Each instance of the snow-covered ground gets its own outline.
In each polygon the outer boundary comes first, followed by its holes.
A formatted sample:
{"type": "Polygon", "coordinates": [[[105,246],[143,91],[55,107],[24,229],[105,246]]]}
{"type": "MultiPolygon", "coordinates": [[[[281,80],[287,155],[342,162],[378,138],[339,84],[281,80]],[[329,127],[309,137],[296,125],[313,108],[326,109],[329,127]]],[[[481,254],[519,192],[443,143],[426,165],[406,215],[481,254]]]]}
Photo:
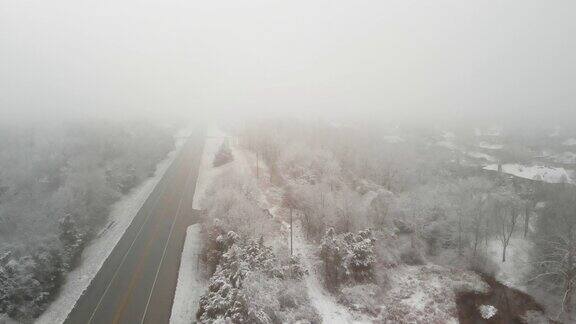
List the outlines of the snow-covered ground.
{"type": "Polygon", "coordinates": [[[487,291],[488,287],[479,276],[469,271],[450,269],[435,265],[411,266],[403,265],[389,270],[389,285],[382,304],[380,317],[378,322],[391,323],[458,323],[456,299],[455,292],[460,291],[478,291],[483,292],[487,291]]]}
{"type": "Polygon", "coordinates": [[[488,246],[487,255],[492,262],[498,266],[495,276],[502,283],[510,287],[525,291],[526,278],[527,272],[530,268],[529,263],[529,252],[532,244],[526,239],[519,237],[512,237],[506,251],[506,262],[502,262],[502,246],[500,240],[494,239],[489,241],[488,246]]]}
{"type": "Polygon", "coordinates": [[[18,324],[18,322],[8,317],[8,316],[4,314],[0,314],[0,324],[18,324]]]}
{"type": "Polygon", "coordinates": [[[205,290],[206,286],[206,281],[202,279],[198,269],[198,257],[200,250],[200,224],[195,224],[187,228],[186,237],[182,254],[176,290],[170,320],[170,324],[187,324],[195,321],[195,314],[201,296],[205,290]]]}
{"type": "Polygon", "coordinates": [[[154,175],[145,181],[116,203],[112,207],[108,223],[89,244],[82,253],[81,261],[79,266],[66,275],[66,280],[57,297],[43,314],[35,322],[48,324],[63,323],[84,291],[88,286],[125,232],[136,215],[178,154],[185,141],[184,137],[191,133],[191,129],[187,128],[176,132],[176,147],[164,160],[158,164],[154,175]]]}
{"type": "Polygon", "coordinates": [[[456,150],[457,146],[451,141],[445,140],[444,141],[440,141],[436,143],[436,145],[447,148],[448,149],[452,150],[456,150]]]}
{"type": "Polygon", "coordinates": [[[576,138],[572,138],[565,140],[562,144],[565,146],[576,146],[576,138]]]}
{"type": "Polygon", "coordinates": [[[228,136],[217,127],[213,126],[208,129],[206,139],[200,164],[198,176],[193,199],[193,208],[198,210],[203,209],[203,202],[206,191],[213,179],[223,172],[224,168],[214,168],[212,164],[216,153],[224,141],[228,136]]]}
{"type": "Polygon", "coordinates": [[[337,303],[334,297],[325,290],[320,280],[316,270],[315,259],[312,252],[314,247],[308,245],[305,240],[299,228],[295,226],[294,245],[294,250],[296,255],[300,255],[303,266],[310,272],[305,278],[308,294],[313,305],[316,309],[321,317],[323,323],[369,323],[371,321],[354,318],[350,312],[343,306],[337,303]]]}
{"type": "Polygon", "coordinates": [[[493,144],[485,142],[480,142],[478,145],[478,147],[485,149],[492,150],[499,150],[503,149],[504,146],[501,144],[493,144]]]}
{"type": "MultiPolygon", "coordinates": [[[[561,167],[533,166],[528,166],[517,164],[504,164],[502,167],[502,172],[523,178],[541,181],[549,183],[572,183],[572,178],[568,170],[561,167]]],[[[485,170],[496,171],[498,170],[498,164],[492,164],[484,167],[485,170]]]]}
{"type": "MultiPolygon", "coordinates": [[[[334,297],[329,294],[324,288],[320,281],[319,277],[315,270],[315,262],[313,254],[314,247],[308,245],[302,235],[297,226],[295,226],[294,245],[295,254],[302,256],[303,266],[309,270],[309,274],[305,276],[305,282],[307,287],[307,291],[312,304],[316,308],[324,323],[359,323],[368,322],[354,317],[347,308],[337,303],[334,297]]],[[[260,166],[260,179],[257,183],[260,197],[260,204],[262,208],[268,209],[275,218],[280,219],[286,218],[280,214],[287,211],[280,206],[281,189],[271,185],[268,179],[270,177],[267,166],[261,161],[260,166]]],[[[231,148],[235,159],[231,166],[238,172],[254,176],[256,163],[254,154],[243,149],[233,145],[231,148]]],[[[287,229],[289,224],[284,224],[287,229]]],[[[288,231],[285,231],[286,239],[288,231]]]]}
{"type": "Polygon", "coordinates": [[[468,152],[467,154],[471,157],[478,159],[483,159],[489,162],[496,162],[496,158],[495,158],[492,156],[484,153],[478,152],[468,152]]]}
{"type": "Polygon", "coordinates": [[[383,140],[389,143],[394,144],[401,143],[405,141],[402,137],[395,135],[387,135],[383,137],[383,140]]]}
{"type": "Polygon", "coordinates": [[[553,162],[565,164],[576,164],[576,153],[567,151],[559,154],[554,155],[549,157],[553,162]]]}
{"type": "Polygon", "coordinates": [[[502,127],[497,126],[493,126],[485,129],[477,128],[474,129],[475,136],[479,137],[482,136],[491,136],[496,137],[501,136],[503,129],[502,127]]]}

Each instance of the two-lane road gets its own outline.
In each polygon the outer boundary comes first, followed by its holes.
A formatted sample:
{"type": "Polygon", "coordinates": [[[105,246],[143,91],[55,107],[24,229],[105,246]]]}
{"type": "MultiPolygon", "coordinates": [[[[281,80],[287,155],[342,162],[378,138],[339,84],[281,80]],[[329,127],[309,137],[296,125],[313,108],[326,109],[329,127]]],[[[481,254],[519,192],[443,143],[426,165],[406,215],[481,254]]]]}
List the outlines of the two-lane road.
{"type": "Polygon", "coordinates": [[[192,203],[204,141],[203,129],[194,132],[147,200],[90,285],[78,301],[65,323],[75,324],[94,323],[152,323],[156,324],[168,323],[176,285],[181,253],[187,226],[196,222],[198,216],[192,208],[192,203]]]}

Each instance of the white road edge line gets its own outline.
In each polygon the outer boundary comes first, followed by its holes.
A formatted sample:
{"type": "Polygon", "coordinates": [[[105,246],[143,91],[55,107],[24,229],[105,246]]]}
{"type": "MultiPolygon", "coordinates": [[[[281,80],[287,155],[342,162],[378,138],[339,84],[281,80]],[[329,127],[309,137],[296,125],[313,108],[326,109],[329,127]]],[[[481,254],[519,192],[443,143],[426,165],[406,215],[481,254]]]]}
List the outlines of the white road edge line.
{"type": "Polygon", "coordinates": [[[174,229],[174,226],[181,213],[182,203],[190,187],[190,179],[192,175],[193,171],[194,164],[191,165],[186,181],[184,192],[180,198],[176,214],[172,223],[170,230],[169,235],[165,244],[161,259],[157,269],[153,283],[144,311],[143,316],[140,323],[144,323],[147,313],[151,299],[158,277],[167,249],[169,243],[174,229]]]}
{"type": "Polygon", "coordinates": [[[152,213],[152,211],[155,207],[160,199],[163,195],[165,191],[168,186],[165,184],[158,196],[155,200],[148,212],[146,218],[142,224],[138,232],[127,251],[125,253],[122,259],[120,264],[115,271],[113,276],[100,298],[89,319],[88,324],[92,323],[95,315],[100,306],[112,283],[115,279],[119,271],[133,247],[135,243],[139,237],[152,213]]]}

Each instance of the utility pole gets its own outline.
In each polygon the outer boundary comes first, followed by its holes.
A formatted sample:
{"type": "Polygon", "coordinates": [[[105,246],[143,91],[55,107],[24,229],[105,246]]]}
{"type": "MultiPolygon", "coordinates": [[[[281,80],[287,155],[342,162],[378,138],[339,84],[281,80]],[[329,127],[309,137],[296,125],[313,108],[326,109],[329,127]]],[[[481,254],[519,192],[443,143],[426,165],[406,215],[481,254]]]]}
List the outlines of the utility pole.
{"type": "Polygon", "coordinates": [[[293,210],[291,206],[290,209],[290,247],[291,257],[293,254],[293,218],[293,210]]]}
{"type": "Polygon", "coordinates": [[[256,163],[256,171],[257,179],[259,179],[259,154],[257,150],[256,155],[257,160],[256,163]]]}

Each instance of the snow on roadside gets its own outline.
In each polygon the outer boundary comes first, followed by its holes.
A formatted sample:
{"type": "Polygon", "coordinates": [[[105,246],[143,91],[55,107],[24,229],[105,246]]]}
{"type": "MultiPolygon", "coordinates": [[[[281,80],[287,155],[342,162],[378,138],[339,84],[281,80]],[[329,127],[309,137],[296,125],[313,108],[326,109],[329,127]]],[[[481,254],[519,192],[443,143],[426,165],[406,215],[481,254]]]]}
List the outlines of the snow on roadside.
{"type": "Polygon", "coordinates": [[[224,168],[221,167],[217,168],[213,167],[213,162],[215,155],[227,136],[221,130],[214,126],[213,126],[208,129],[205,142],[199,169],[193,200],[193,208],[198,210],[203,209],[204,199],[206,192],[215,177],[222,173],[224,168]]]}
{"type": "Polygon", "coordinates": [[[170,324],[182,324],[193,323],[195,320],[195,313],[198,307],[199,301],[206,287],[206,281],[202,279],[198,271],[198,255],[200,252],[200,224],[195,224],[188,227],[186,233],[186,237],[182,254],[177,284],[170,320],[170,324]]]}
{"type": "Polygon", "coordinates": [[[88,286],[125,232],[138,212],[176,157],[186,140],[185,138],[191,134],[191,128],[187,128],[177,132],[175,148],[166,158],[157,165],[154,175],[135,188],[112,206],[108,222],[84,250],[82,254],[80,265],[66,275],[66,280],[57,297],[48,308],[34,323],[45,324],[63,323],[84,291],[88,286]]]}
{"type": "MultiPolygon", "coordinates": [[[[572,183],[571,177],[568,170],[561,167],[550,167],[538,165],[534,166],[528,166],[517,164],[504,164],[502,167],[502,172],[514,175],[518,177],[550,183],[563,183],[565,182],[572,183]]],[[[484,167],[485,170],[494,171],[498,170],[498,164],[492,164],[484,167]]]]}

